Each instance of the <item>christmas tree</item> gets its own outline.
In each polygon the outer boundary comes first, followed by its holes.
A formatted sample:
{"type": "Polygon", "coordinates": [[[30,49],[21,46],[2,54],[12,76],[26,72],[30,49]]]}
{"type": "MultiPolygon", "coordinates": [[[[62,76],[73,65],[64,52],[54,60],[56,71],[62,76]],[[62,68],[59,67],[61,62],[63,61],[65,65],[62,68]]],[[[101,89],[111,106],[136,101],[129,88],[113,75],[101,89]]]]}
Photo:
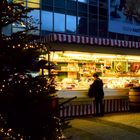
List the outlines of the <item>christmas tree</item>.
{"type": "Polygon", "coordinates": [[[44,60],[39,60],[39,56],[44,52],[49,54],[49,50],[46,45],[39,43],[34,43],[33,41],[36,37],[29,33],[36,28],[32,26],[31,21],[28,25],[28,19],[32,20],[26,14],[33,9],[27,9],[22,3],[16,2],[10,2],[6,0],[1,0],[0,3],[0,66],[0,118],[1,116],[0,122],[1,132],[0,130],[1,137],[5,137],[5,135],[10,139],[26,139],[41,140],[39,139],[56,140],[60,139],[62,140],[67,139],[63,135],[62,129],[65,123],[64,120],[59,119],[59,108],[58,99],[55,94],[56,90],[55,91],[54,75],[51,74],[51,69],[54,69],[54,64],[48,61],[44,60]],[[14,32],[9,35],[5,34],[4,30],[13,25],[13,24],[17,24],[24,25],[22,31],[14,32]],[[48,74],[46,77],[42,72],[42,75],[34,77],[32,76],[31,72],[39,72],[40,69],[48,69],[48,74]]]}

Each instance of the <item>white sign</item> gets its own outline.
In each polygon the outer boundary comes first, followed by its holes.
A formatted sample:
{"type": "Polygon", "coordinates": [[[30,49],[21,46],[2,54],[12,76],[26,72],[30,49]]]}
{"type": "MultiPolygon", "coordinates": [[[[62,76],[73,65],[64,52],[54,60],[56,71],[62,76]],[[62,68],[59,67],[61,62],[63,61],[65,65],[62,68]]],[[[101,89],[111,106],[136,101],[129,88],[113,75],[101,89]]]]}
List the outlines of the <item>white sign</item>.
{"type": "Polygon", "coordinates": [[[108,2],[109,16],[108,29],[110,32],[114,32],[124,34],[131,35],[140,36],[140,0],[109,0],[108,2]]]}

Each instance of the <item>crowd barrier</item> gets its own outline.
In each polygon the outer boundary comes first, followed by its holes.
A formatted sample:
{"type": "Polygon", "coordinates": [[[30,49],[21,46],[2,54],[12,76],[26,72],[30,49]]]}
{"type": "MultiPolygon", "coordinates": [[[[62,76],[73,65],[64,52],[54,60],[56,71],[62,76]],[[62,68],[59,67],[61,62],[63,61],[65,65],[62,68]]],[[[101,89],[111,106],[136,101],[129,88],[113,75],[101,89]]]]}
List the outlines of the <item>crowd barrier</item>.
{"type": "MultiPolygon", "coordinates": [[[[75,100],[62,105],[60,108],[60,117],[74,117],[78,116],[93,115],[96,113],[96,109],[94,99],[78,98],[76,99],[75,100]]],[[[129,101],[128,97],[124,96],[126,97],[106,97],[104,100],[104,109],[105,113],[118,112],[129,111],[129,101]]],[[[58,101],[62,102],[65,102],[66,99],[61,99],[58,101]]]]}

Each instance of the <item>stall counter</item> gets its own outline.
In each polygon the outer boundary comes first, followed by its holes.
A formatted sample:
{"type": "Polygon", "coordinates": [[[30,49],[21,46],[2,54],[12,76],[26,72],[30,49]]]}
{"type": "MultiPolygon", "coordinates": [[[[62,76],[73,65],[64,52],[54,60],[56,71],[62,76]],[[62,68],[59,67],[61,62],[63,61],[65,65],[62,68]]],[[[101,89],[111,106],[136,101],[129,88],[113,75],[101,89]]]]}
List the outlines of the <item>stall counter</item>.
{"type": "MultiPolygon", "coordinates": [[[[71,98],[75,96],[77,96],[77,98],[87,98],[87,95],[88,89],[81,89],[77,90],[71,89],[72,90],[66,89],[62,89],[64,90],[59,90],[57,93],[59,98],[71,98]]],[[[118,96],[128,96],[129,90],[129,88],[118,88],[114,89],[104,88],[105,97],[115,96],[113,97],[118,96]]]]}

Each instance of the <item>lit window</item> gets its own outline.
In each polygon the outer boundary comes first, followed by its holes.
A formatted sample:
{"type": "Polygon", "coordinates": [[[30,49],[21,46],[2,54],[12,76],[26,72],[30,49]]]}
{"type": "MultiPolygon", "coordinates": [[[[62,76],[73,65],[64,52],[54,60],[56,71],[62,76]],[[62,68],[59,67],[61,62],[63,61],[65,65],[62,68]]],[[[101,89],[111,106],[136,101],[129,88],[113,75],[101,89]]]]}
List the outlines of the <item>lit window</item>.
{"type": "Polygon", "coordinates": [[[40,4],[36,3],[32,3],[28,2],[27,7],[30,8],[40,8],[40,4]]]}

